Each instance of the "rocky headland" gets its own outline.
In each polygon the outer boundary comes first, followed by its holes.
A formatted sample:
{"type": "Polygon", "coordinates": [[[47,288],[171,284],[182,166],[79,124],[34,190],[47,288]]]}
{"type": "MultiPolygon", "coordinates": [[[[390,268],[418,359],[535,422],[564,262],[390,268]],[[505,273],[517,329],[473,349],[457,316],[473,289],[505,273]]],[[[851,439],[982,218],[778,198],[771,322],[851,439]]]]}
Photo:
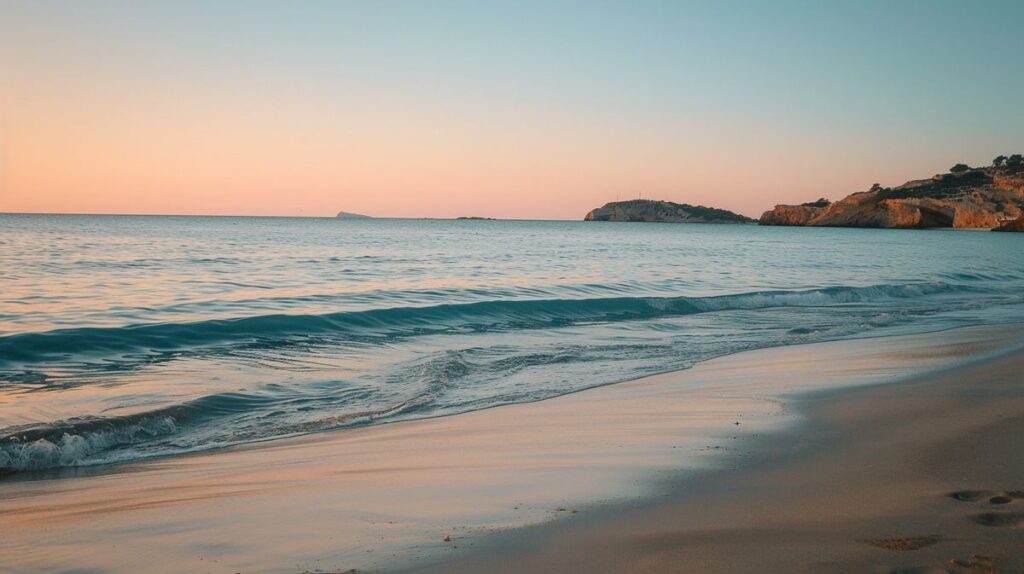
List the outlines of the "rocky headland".
{"type": "Polygon", "coordinates": [[[997,157],[991,166],[973,167],[958,163],[948,173],[938,174],[929,179],[910,181],[894,188],[884,188],[877,184],[867,191],[854,193],[834,203],[824,199],[799,205],[779,205],[762,215],[759,222],[763,225],[863,227],[876,228],[959,228],[998,229],[1002,231],[1024,231],[1024,162],[1020,154],[997,157]]]}
{"type": "Polygon", "coordinates": [[[638,222],[704,223],[751,223],[755,220],[728,210],[663,201],[639,199],[608,203],[587,213],[583,220],[590,221],[638,222]]]}

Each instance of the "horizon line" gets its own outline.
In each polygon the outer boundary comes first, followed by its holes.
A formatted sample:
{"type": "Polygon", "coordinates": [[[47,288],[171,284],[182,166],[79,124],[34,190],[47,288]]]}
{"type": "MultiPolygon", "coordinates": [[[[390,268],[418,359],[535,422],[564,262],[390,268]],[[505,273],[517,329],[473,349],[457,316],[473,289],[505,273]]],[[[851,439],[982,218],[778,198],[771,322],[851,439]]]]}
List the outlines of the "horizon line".
{"type": "Polygon", "coordinates": [[[583,221],[583,219],[506,218],[502,217],[478,216],[464,216],[442,217],[418,216],[407,217],[397,216],[374,216],[359,214],[363,217],[337,217],[337,215],[265,215],[243,214],[179,214],[157,213],[102,213],[80,212],[24,212],[0,211],[0,216],[16,216],[20,215],[35,216],[92,216],[115,217],[186,217],[235,218],[239,217],[260,218],[295,218],[318,219],[378,220],[469,220],[484,221],[488,220],[501,221],[562,221],[566,222],[583,221]]]}

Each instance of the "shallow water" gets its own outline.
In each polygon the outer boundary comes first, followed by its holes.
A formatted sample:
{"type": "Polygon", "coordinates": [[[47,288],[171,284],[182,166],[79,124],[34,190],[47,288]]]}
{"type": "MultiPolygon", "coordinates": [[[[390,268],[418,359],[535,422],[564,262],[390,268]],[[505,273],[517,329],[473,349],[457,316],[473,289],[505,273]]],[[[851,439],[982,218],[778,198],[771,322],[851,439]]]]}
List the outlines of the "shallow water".
{"type": "Polygon", "coordinates": [[[767,228],[755,226],[534,222],[3,215],[0,226],[0,472],[78,466],[169,455],[322,430],[463,412],[501,404],[530,401],[688,366],[705,359],[740,350],[854,336],[871,336],[1018,320],[1024,317],[1024,238],[1010,234],[837,229],[767,228]]]}

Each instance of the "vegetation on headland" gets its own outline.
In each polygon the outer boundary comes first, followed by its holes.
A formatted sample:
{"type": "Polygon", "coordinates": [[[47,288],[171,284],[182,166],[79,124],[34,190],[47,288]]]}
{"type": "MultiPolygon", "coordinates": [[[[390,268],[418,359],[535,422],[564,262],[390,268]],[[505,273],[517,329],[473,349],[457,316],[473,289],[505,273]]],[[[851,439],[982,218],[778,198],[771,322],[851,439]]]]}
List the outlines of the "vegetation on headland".
{"type": "Polygon", "coordinates": [[[727,210],[702,206],[696,206],[665,201],[637,199],[627,201],[611,202],[588,212],[584,218],[585,221],[653,222],[694,223],[752,223],[756,220],[727,210]]]}
{"type": "Polygon", "coordinates": [[[869,227],[882,228],[969,228],[1009,230],[1024,229],[1024,161],[1020,153],[1008,156],[1000,155],[988,166],[974,168],[959,162],[947,172],[928,179],[910,181],[897,187],[887,188],[876,183],[869,190],[852,194],[841,200],[829,203],[825,200],[797,205],[778,205],[760,217],[761,225],[869,227]]]}

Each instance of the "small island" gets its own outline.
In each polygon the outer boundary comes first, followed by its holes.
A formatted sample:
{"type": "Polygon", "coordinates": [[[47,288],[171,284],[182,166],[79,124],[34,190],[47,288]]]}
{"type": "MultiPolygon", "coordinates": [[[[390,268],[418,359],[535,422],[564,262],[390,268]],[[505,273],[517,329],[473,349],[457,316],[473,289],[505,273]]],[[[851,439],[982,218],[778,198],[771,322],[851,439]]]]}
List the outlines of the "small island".
{"type": "Polygon", "coordinates": [[[756,220],[727,210],[665,201],[636,199],[625,201],[608,203],[587,213],[583,221],[642,222],[697,223],[720,223],[729,224],[752,223],[756,220]]]}
{"type": "Polygon", "coordinates": [[[778,205],[761,216],[760,225],[890,228],[953,228],[992,229],[1002,231],[1024,231],[1024,158],[1019,154],[996,157],[990,166],[972,167],[962,163],[956,164],[946,173],[927,179],[910,181],[890,189],[875,183],[869,190],[852,194],[839,201],[831,202],[825,199],[798,205],[778,205]]]}
{"type": "Polygon", "coordinates": [[[359,214],[342,211],[339,211],[335,217],[337,219],[372,219],[372,217],[370,216],[359,214]]]}
{"type": "Polygon", "coordinates": [[[455,219],[460,220],[467,220],[488,221],[492,221],[496,220],[495,218],[478,216],[460,216],[455,219]]]}

